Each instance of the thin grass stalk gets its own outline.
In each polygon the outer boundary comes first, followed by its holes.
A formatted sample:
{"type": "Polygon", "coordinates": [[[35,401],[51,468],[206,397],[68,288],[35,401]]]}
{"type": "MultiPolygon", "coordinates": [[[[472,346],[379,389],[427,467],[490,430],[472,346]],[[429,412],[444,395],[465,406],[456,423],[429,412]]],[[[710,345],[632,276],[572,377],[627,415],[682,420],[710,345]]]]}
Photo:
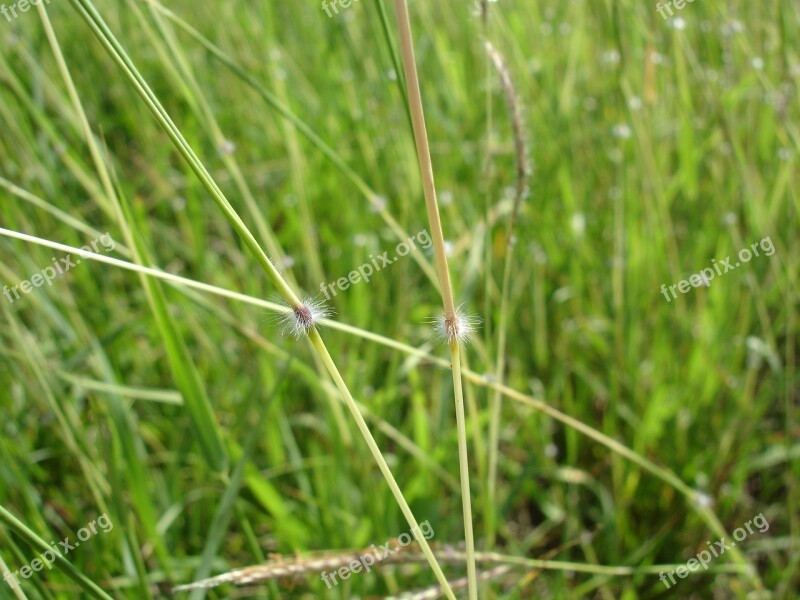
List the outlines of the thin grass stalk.
{"type": "Polygon", "coordinates": [[[392,41],[389,19],[386,9],[384,0],[378,0],[376,4],[378,9],[381,24],[382,32],[386,40],[389,51],[390,52],[396,75],[396,81],[400,95],[404,103],[409,124],[413,126],[409,101],[401,63],[395,47],[392,41]]]}
{"type": "MultiPolygon", "coordinates": [[[[501,55],[490,42],[486,40],[485,47],[488,58],[500,76],[505,96],[515,142],[516,160],[516,182],[513,209],[506,228],[506,240],[503,272],[500,297],[497,350],[497,360],[495,370],[495,377],[497,381],[503,382],[506,364],[507,336],[511,276],[515,244],[515,232],[519,211],[527,192],[527,183],[526,150],[519,104],[511,75],[501,55]]],[[[496,389],[490,403],[489,450],[488,464],[488,488],[491,516],[487,530],[487,547],[491,549],[494,545],[496,533],[496,515],[493,510],[496,505],[497,471],[499,455],[499,436],[502,402],[502,395],[496,389]]],[[[483,10],[489,10],[486,5],[483,10]]]]}
{"type": "MultiPolygon", "coordinates": [[[[181,133],[95,8],[90,0],[69,0],[86,22],[148,107],[189,165],[209,192],[237,233],[255,256],[269,278],[289,305],[343,396],[379,468],[384,475],[397,502],[412,529],[419,532],[419,526],[407,502],[395,480],[360,411],[329,353],[316,328],[315,319],[310,318],[309,308],[301,301],[279,273],[181,133]]],[[[420,538],[420,545],[438,581],[447,592],[449,597],[455,600],[452,590],[426,540],[420,538]]]]}
{"type": "Polygon", "coordinates": [[[435,259],[444,308],[443,330],[450,346],[456,415],[463,518],[466,544],[469,596],[471,600],[477,600],[477,580],[469,476],[468,455],[461,371],[460,344],[463,332],[459,332],[461,321],[455,309],[441,221],[436,195],[432,164],[426,129],[419,82],[414,55],[412,35],[406,0],[395,0],[395,5],[407,90],[428,218],[433,242],[435,259]]]}
{"type": "MultiPolygon", "coordinates": [[[[486,122],[485,158],[483,168],[485,187],[485,265],[493,265],[493,252],[491,218],[493,202],[493,117],[493,90],[490,84],[493,67],[488,53],[485,57],[485,100],[486,122]]],[[[492,549],[494,544],[498,515],[496,499],[496,491],[492,483],[496,478],[496,458],[492,467],[493,454],[496,454],[496,446],[492,442],[493,438],[492,434],[494,422],[490,403],[490,424],[487,442],[487,456],[483,474],[488,483],[482,492],[484,524],[487,548],[492,549]]],[[[492,270],[487,268],[484,272],[484,281],[485,315],[493,315],[493,302],[492,293],[493,281],[492,270]]],[[[489,0],[479,0],[484,40],[490,38],[489,0]]],[[[487,348],[491,347],[492,331],[492,319],[487,317],[484,329],[484,334],[487,348]]],[[[485,595],[488,591],[485,583],[480,591],[485,595]]],[[[499,431],[499,423],[495,428],[499,431]]]]}

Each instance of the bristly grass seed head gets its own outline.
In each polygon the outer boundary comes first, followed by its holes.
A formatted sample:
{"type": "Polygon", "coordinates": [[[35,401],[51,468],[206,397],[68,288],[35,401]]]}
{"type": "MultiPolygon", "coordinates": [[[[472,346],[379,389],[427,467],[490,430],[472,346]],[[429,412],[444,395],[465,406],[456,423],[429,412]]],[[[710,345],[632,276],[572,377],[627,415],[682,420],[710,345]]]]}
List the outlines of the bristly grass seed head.
{"type": "Polygon", "coordinates": [[[298,339],[308,334],[311,329],[319,324],[319,320],[330,317],[334,314],[333,310],[325,305],[323,301],[318,300],[306,297],[300,306],[292,307],[285,303],[283,304],[292,310],[280,316],[280,322],[283,326],[282,333],[283,336],[291,335],[298,339]]]}
{"type": "Polygon", "coordinates": [[[447,342],[449,344],[455,342],[459,344],[464,344],[468,343],[472,335],[481,323],[481,319],[477,316],[462,312],[461,306],[459,306],[453,315],[449,316],[445,314],[441,314],[433,320],[433,324],[437,339],[447,342]]]}

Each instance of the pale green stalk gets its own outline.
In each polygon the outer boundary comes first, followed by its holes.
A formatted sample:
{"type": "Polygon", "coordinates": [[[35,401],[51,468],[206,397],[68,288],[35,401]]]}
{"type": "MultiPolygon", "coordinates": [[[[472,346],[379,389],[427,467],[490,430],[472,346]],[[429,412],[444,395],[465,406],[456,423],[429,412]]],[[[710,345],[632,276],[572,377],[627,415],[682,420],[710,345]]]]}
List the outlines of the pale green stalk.
{"type": "MultiPolygon", "coordinates": [[[[487,548],[492,549],[494,544],[497,516],[495,480],[496,480],[497,446],[499,427],[499,402],[495,401],[490,407],[490,418],[486,472],[486,489],[483,494],[486,541],[487,548]]],[[[486,240],[485,247],[485,265],[493,265],[493,249],[491,241],[490,215],[492,206],[492,193],[493,141],[492,137],[493,119],[492,88],[488,83],[492,73],[491,60],[487,53],[485,57],[486,79],[485,101],[486,105],[486,155],[484,167],[485,197],[486,240]]],[[[492,315],[492,269],[485,269],[484,287],[485,307],[485,315],[492,315]]],[[[489,6],[487,0],[481,0],[483,38],[489,39],[489,6]]],[[[491,318],[486,318],[485,333],[488,348],[491,338],[491,318]]],[[[502,358],[498,354],[498,366],[502,358]]],[[[501,307],[501,320],[504,314],[501,307]]],[[[501,328],[500,336],[504,335],[501,328]]],[[[498,377],[497,381],[503,381],[498,377]]]]}
{"type": "Polygon", "coordinates": [[[454,303],[441,220],[436,195],[433,171],[416,66],[409,18],[406,0],[395,0],[396,15],[400,37],[400,43],[414,134],[434,252],[444,309],[444,328],[450,346],[456,415],[462,503],[467,559],[467,565],[470,600],[477,600],[477,581],[472,517],[467,444],[461,372],[460,341],[458,336],[460,324],[454,303]],[[452,324],[454,335],[447,335],[448,324],[452,324]]]}
{"type": "MultiPolygon", "coordinates": [[[[527,169],[525,165],[525,145],[522,129],[522,121],[512,79],[501,55],[490,42],[486,41],[485,46],[488,58],[498,72],[506,98],[510,120],[515,140],[517,168],[516,190],[512,212],[506,228],[506,240],[502,284],[500,296],[497,351],[495,374],[497,381],[503,381],[506,363],[507,342],[507,331],[510,308],[509,303],[513,257],[515,245],[514,234],[519,211],[527,189],[527,169]]],[[[496,515],[493,508],[496,504],[497,474],[497,467],[499,455],[499,435],[501,416],[502,396],[497,390],[491,400],[490,407],[488,485],[491,508],[489,514],[487,546],[493,548],[496,532],[496,515]]],[[[488,4],[483,7],[488,11],[488,4]]]]}

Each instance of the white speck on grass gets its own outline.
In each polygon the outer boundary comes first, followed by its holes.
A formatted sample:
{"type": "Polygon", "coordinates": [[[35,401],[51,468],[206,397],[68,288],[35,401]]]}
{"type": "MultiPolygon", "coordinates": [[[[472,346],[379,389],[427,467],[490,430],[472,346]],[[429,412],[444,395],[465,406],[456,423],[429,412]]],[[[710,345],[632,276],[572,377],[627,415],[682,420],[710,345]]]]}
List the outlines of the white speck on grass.
{"type": "Polygon", "coordinates": [[[619,148],[613,148],[608,150],[606,154],[610,162],[616,164],[620,164],[624,161],[624,156],[622,152],[619,148]]]}
{"type": "Polygon", "coordinates": [[[374,213],[378,213],[386,209],[388,205],[388,202],[386,198],[382,196],[377,195],[372,197],[372,201],[370,204],[370,211],[374,213]]]}
{"type": "Polygon", "coordinates": [[[562,303],[572,298],[573,296],[573,291],[569,286],[565,286],[558,289],[554,292],[552,298],[554,303],[562,303]]]}
{"type": "Polygon", "coordinates": [[[740,33],[744,31],[744,25],[739,20],[733,20],[728,23],[723,24],[721,28],[721,33],[725,36],[729,36],[740,33]]]}
{"type": "Polygon", "coordinates": [[[709,495],[702,492],[695,492],[695,501],[696,505],[700,508],[708,508],[712,506],[713,502],[713,498],[709,495]]]}
{"type": "Polygon", "coordinates": [[[685,30],[686,26],[686,21],[681,17],[675,17],[670,23],[671,27],[676,30],[679,31],[685,30]]]}
{"type": "Polygon", "coordinates": [[[276,266],[280,269],[288,269],[295,265],[295,260],[291,255],[287,255],[276,261],[276,266]]]}
{"type": "Polygon", "coordinates": [[[631,129],[626,123],[622,123],[614,126],[613,131],[614,136],[621,139],[627,139],[631,137],[632,133],[631,129]]]}
{"type": "Polygon", "coordinates": [[[224,156],[230,155],[234,153],[236,149],[236,145],[233,141],[225,139],[221,142],[219,148],[219,153],[224,156]]]}
{"type": "Polygon", "coordinates": [[[547,264],[547,255],[542,246],[535,242],[529,245],[530,251],[535,263],[539,265],[547,264]]]}
{"type": "Polygon", "coordinates": [[[621,59],[621,55],[619,51],[614,49],[615,50],[608,50],[603,52],[601,56],[602,62],[608,64],[618,64],[621,59]]]}
{"type": "Polygon", "coordinates": [[[586,220],[585,215],[579,212],[572,215],[570,221],[570,226],[572,230],[576,237],[583,237],[585,232],[586,220]]]}

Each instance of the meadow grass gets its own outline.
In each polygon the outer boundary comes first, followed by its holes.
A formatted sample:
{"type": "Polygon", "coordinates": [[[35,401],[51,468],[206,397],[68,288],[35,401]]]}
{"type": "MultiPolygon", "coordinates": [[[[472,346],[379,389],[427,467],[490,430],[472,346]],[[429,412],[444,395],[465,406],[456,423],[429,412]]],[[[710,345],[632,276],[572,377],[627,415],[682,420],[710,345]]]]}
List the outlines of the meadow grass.
{"type": "MultiPolygon", "coordinates": [[[[411,2],[408,8],[442,232],[437,255],[417,249],[371,279],[338,293],[299,338],[282,334],[281,315],[296,324],[306,297],[418,231],[440,229],[422,210],[430,174],[421,176],[412,124],[417,113],[391,2],[359,2],[332,18],[315,2],[94,2],[121,54],[115,63],[79,14],[89,1],[40,4],[0,27],[0,286],[14,287],[67,253],[84,260],[65,274],[12,302],[0,297],[0,571],[15,571],[104,513],[115,529],[92,538],[14,590],[0,580],[0,598],[170,597],[173,587],[281,557],[286,565],[384,543],[409,529],[409,517],[432,524],[431,553],[422,548],[328,588],[317,571],[248,586],[247,598],[396,597],[443,585],[429,565],[438,564],[457,597],[502,598],[795,597],[800,585],[798,372],[797,368],[800,9],[788,0],[691,4],[666,22],[654,7],[631,0],[535,4],[525,0],[482,3],[485,18],[465,2],[411,2]],[[668,590],[658,578],[761,513],[770,524],[668,590]],[[768,236],[776,249],[668,302],[660,290],[768,236]],[[461,303],[484,323],[467,346],[438,344],[428,320],[442,311],[461,303]],[[78,249],[107,230],[117,243],[113,254],[89,256],[78,249]],[[520,125],[527,150],[528,196],[519,203],[520,125]],[[520,120],[507,108],[508,77],[513,84],[520,120]],[[475,549],[460,546],[473,523],[475,549]],[[439,284],[444,263],[452,283],[439,284]]],[[[188,598],[224,598],[240,593],[229,585],[186,592],[188,598]]]]}

